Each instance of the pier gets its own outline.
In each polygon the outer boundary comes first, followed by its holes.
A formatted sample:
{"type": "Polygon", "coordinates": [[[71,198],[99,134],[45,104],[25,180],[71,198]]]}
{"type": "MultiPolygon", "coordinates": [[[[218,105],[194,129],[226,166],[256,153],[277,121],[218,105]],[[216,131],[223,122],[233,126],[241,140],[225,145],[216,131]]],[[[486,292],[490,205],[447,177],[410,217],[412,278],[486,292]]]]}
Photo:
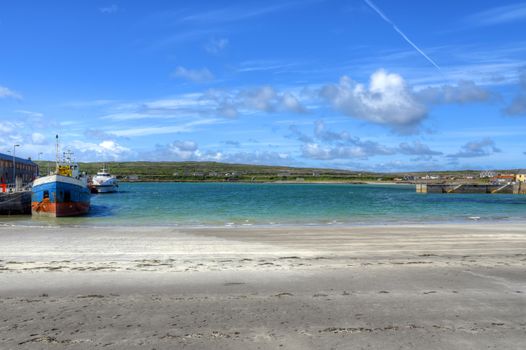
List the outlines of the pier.
{"type": "Polygon", "coordinates": [[[15,150],[13,146],[13,154],[9,155],[0,153],[0,215],[20,215],[31,214],[31,194],[30,185],[34,179],[38,176],[39,170],[38,165],[29,159],[25,159],[14,156],[15,150]]]}
{"type": "Polygon", "coordinates": [[[522,194],[526,194],[526,182],[519,182],[517,183],[495,184],[436,184],[416,183],[416,193],[433,193],[456,194],[522,194]]]}
{"type": "Polygon", "coordinates": [[[31,214],[31,190],[26,190],[24,191],[10,192],[0,193],[0,215],[27,215],[31,214]]]}

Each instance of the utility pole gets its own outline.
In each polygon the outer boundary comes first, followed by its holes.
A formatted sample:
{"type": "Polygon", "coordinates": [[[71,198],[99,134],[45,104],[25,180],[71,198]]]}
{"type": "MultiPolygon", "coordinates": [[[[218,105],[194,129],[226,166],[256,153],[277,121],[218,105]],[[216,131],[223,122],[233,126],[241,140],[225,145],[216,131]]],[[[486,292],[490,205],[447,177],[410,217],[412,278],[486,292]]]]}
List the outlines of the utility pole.
{"type": "Polygon", "coordinates": [[[13,146],[13,182],[15,186],[15,190],[16,188],[16,160],[15,155],[16,147],[18,147],[21,145],[16,144],[14,145],[13,146]]]}
{"type": "MultiPolygon", "coordinates": [[[[38,168],[37,169],[37,176],[40,176],[40,164],[38,164],[37,163],[38,168]]],[[[38,159],[39,163],[40,163],[41,157],[41,156],[43,153],[44,152],[39,152],[38,155],[38,159]]]]}

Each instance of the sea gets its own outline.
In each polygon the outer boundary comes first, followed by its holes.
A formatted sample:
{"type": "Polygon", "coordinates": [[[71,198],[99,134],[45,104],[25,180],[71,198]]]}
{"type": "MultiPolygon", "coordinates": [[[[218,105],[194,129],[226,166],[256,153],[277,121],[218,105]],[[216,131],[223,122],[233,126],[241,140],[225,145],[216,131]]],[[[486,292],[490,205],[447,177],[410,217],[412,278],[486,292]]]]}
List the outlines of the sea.
{"type": "Polygon", "coordinates": [[[188,226],[209,227],[310,225],[317,226],[330,225],[337,226],[446,223],[499,222],[526,222],[526,196],[498,194],[417,194],[413,185],[316,184],[275,184],[219,183],[121,183],[119,192],[110,194],[93,194],[91,200],[91,210],[87,216],[68,218],[40,218],[28,216],[0,217],[0,225],[31,225],[116,226],[188,226]]]}

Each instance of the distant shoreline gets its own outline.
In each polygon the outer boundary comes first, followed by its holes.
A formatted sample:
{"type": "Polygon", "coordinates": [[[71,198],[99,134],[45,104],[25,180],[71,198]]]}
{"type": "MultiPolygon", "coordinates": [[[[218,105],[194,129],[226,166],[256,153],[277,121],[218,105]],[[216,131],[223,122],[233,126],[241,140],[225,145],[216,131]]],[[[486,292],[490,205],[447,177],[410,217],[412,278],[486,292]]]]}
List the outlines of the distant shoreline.
{"type": "Polygon", "coordinates": [[[245,180],[234,181],[200,180],[202,181],[196,180],[136,180],[128,181],[130,180],[119,179],[119,182],[124,183],[222,183],[231,183],[254,184],[342,184],[365,185],[415,185],[414,183],[400,182],[388,182],[366,181],[326,181],[328,180],[320,181],[298,181],[294,180],[286,181],[288,180],[266,181],[243,181],[245,180]]]}

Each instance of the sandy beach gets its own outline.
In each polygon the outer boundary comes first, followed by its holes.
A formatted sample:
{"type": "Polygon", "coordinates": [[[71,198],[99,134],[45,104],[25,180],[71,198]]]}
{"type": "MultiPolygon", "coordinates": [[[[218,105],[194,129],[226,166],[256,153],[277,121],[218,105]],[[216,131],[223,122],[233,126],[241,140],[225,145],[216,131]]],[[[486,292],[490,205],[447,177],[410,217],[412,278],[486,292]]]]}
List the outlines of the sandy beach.
{"type": "Polygon", "coordinates": [[[91,228],[85,227],[0,227],[0,349],[388,349],[520,349],[526,340],[526,230],[522,224],[477,224],[464,225],[329,227],[244,227],[220,228],[130,227],[91,228]]]}

